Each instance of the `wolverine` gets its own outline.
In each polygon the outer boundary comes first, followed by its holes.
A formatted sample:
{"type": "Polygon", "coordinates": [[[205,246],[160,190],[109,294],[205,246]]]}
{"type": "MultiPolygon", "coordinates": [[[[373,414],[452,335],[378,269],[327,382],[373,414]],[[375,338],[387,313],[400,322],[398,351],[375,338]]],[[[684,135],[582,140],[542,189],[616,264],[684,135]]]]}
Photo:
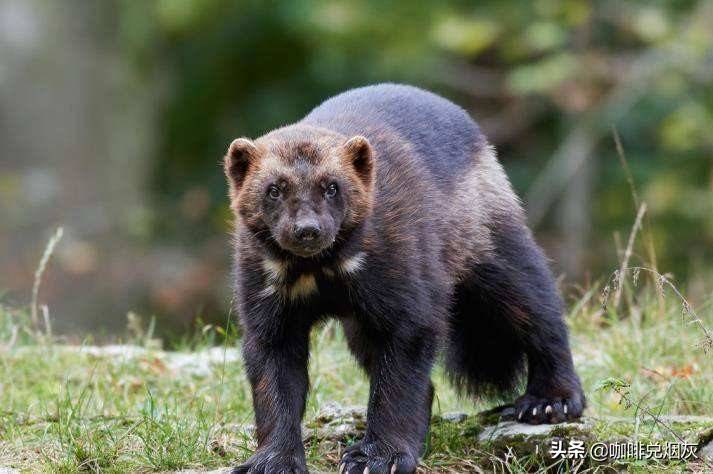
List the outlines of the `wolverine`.
{"type": "Polygon", "coordinates": [[[298,122],[275,130],[255,140],[235,138],[223,161],[235,218],[234,265],[235,302],[243,333],[243,359],[252,390],[258,446],[254,455],[234,471],[241,473],[307,473],[301,430],[308,385],[309,334],[313,326],[331,316],[340,322],[353,355],[370,379],[366,434],[362,440],[346,448],[338,469],[348,473],[411,473],[416,470],[430,422],[434,389],[429,376],[439,354],[452,381],[462,392],[474,396],[508,394],[525,384],[525,393],[514,401],[514,417],[525,424],[558,423],[580,417],[586,401],[573,365],[561,301],[545,256],[533,239],[520,204],[489,142],[464,109],[432,93],[406,85],[382,84],[350,90],[325,101],[298,122]]]}

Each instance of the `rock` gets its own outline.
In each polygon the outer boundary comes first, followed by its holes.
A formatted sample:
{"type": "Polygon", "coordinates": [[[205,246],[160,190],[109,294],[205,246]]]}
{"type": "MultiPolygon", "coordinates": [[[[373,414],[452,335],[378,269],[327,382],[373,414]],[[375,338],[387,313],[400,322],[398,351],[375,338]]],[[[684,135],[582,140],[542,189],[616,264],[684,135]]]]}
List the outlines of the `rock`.
{"type": "Polygon", "coordinates": [[[465,421],[468,417],[467,413],[457,412],[452,412],[450,413],[446,413],[441,415],[440,419],[447,422],[452,422],[459,423],[465,421]]]}
{"type": "MultiPolygon", "coordinates": [[[[633,441],[644,443],[664,444],[671,439],[666,428],[654,426],[648,418],[636,424],[634,419],[617,417],[600,418],[590,417],[574,422],[552,425],[529,425],[514,421],[508,407],[500,407],[479,414],[449,413],[432,417],[430,449],[419,472],[432,472],[434,459],[437,472],[443,465],[443,452],[448,452],[450,467],[444,469],[449,472],[480,470],[486,472],[493,469],[493,459],[498,458],[506,465],[509,459],[527,459],[533,466],[550,465],[553,461],[550,454],[553,444],[562,441],[564,446],[569,446],[572,440],[582,441],[586,449],[596,443],[618,443],[633,441]]],[[[362,437],[366,428],[366,408],[329,403],[302,428],[307,450],[320,453],[320,461],[310,467],[310,472],[333,472],[345,446],[362,437]]],[[[664,416],[659,419],[688,442],[700,446],[697,453],[701,459],[692,461],[686,466],[693,470],[700,467],[703,473],[713,459],[713,418],[698,416],[664,416]]],[[[251,436],[254,429],[251,425],[230,425],[225,439],[216,440],[210,449],[236,452],[230,443],[236,442],[235,433],[241,433],[241,441],[247,435],[251,436]]],[[[596,462],[586,456],[579,465],[584,469],[612,465],[609,461],[596,462]]],[[[187,470],[180,474],[226,474],[231,471],[226,468],[209,471],[187,470]]],[[[617,469],[627,469],[624,460],[616,464],[617,469]]]]}
{"type": "Polygon", "coordinates": [[[229,474],[232,472],[232,468],[224,468],[213,470],[208,471],[202,470],[192,470],[194,469],[187,470],[175,471],[176,474],[229,474]]]}
{"type": "Polygon", "coordinates": [[[224,364],[234,363],[240,359],[240,354],[238,348],[217,346],[194,352],[186,352],[166,351],[133,345],[75,346],[65,345],[67,346],[55,346],[56,350],[67,352],[74,352],[98,358],[106,358],[118,364],[124,363],[129,359],[148,359],[159,361],[162,366],[179,376],[209,377],[216,369],[220,370],[224,364]]]}
{"type": "Polygon", "coordinates": [[[591,421],[585,420],[584,422],[578,423],[565,423],[554,425],[534,425],[524,424],[512,421],[505,421],[492,426],[486,426],[479,436],[479,441],[484,442],[488,442],[496,439],[520,437],[530,438],[534,437],[543,438],[569,436],[574,437],[578,436],[583,437],[590,437],[593,425],[591,421]]]}
{"type": "MultiPolygon", "coordinates": [[[[675,440],[664,426],[654,424],[651,419],[641,419],[637,422],[633,418],[589,417],[573,422],[551,425],[532,425],[519,423],[513,420],[513,410],[505,406],[474,415],[462,413],[450,413],[433,417],[431,428],[432,436],[440,437],[447,443],[444,447],[451,449],[454,442],[467,452],[481,452],[485,463],[482,467],[487,469],[490,455],[507,459],[513,456],[529,458],[533,455],[551,463],[550,451],[558,442],[568,447],[574,439],[587,449],[595,443],[613,443],[618,444],[629,442],[664,445],[675,440]]],[[[326,406],[313,421],[305,426],[305,440],[309,443],[318,443],[326,450],[339,451],[347,444],[363,436],[366,425],[366,414],[364,409],[359,407],[343,407],[333,403],[326,406]]],[[[672,429],[688,443],[700,445],[700,455],[713,456],[713,418],[698,416],[663,416],[658,419],[672,429]]],[[[585,466],[600,465],[588,458],[583,460],[585,466]]],[[[472,459],[477,464],[479,459],[472,459]]]]}
{"type": "Polygon", "coordinates": [[[351,406],[343,407],[335,403],[328,403],[321,409],[319,414],[309,423],[306,424],[303,430],[303,437],[307,440],[318,440],[341,441],[351,437],[355,437],[363,435],[366,425],[366,412],[365,408],[351,406]]]}
{"type": "Polygon", "coordinates": [[[699,457],[707,461],[712,461],[713,463],[713,440],[709,441],[709,442],[699,449],[698,453],[697,453],[699,457]]]}

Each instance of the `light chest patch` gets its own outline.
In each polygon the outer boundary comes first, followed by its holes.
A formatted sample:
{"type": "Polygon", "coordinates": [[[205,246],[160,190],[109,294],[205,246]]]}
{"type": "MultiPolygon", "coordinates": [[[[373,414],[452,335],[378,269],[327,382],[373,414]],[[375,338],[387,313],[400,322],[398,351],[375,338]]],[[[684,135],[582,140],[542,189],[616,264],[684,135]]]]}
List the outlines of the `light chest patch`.
{"type": "Polygon", "coordinates": [[[262,265],[268,280],[273,283],[276,283],[284,280],[287,270],[287,264],[283,261],[276,260],[272,259],[263,259],[262,265]]]}
{"type": "Polygon", "coordinates": [[[300,275],[292,282],[287,281],[288,266],[286,262],[272,259],[264,259],[262,265],[265,277],[265,286],[260,292],[261,297],[266,298],[275,296],[288,299],[294,301],[305,299],[318,292],[318,288],[316,279],[314,273],[304,273],[300,275]]]}
{"type": "Polygon", "coordinates": [[[288,293],[291,300],[305,299],[311,295],[317,293],[317,285],[315,276],[310,273],[300,275],[294,283],[288,287],[288,293]]]}
{"type": "MultiPolygon", "coordinates": [[[[308,271],[299,275],[295,279],[293,275],[288,277],[289,266],[286,262],[267,258],[262,261],[262,267],[264,274],[265,286],[260,292],[260,296],[264,298],[273,297],[285,298],[291,301],[305,300],[318,293],[318,287],[316,275],[312,272],[308,271]]],[[[321,268],[322,273],[329,278],[334,278],[339,275],[346,276],[352,276],[365,268],[366,255],[363,251],[342,260],[333,267],[325,267],[321,268]]]]}
{"type": "Polygon", "coordinates": [[[365,263],[366,254],[364,252],[360,252],[356,254],[343,260],[339,264],[339,269],[341,273],[349,275],[357,272],[361,270],[365,263]]]}

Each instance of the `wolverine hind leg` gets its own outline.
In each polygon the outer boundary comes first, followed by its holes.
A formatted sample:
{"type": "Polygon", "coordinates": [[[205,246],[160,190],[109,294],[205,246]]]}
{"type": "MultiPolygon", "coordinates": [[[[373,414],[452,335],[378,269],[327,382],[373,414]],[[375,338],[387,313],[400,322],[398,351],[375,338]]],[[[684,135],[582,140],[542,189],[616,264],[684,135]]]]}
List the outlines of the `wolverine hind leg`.
{"type": "Polygon", "coordinates": [[[525,368],[527,373],[526,393],[515,401],[515,412],[518,419],[532,424],[555,423],[577,418],[581,415],[585,402],[580,382],[575,372],[569,345],[567,329],[562,316],[562,304],[544,256],[524,227],[514,225],[510,229],[503,226],[495,236],[496,252],[491,258],[475,265],[470,277],[461,283],[456,293],[449,346],[446,361],[448,372],[459,387],[473,394],[507,394],[517,387],[525,368]]]}

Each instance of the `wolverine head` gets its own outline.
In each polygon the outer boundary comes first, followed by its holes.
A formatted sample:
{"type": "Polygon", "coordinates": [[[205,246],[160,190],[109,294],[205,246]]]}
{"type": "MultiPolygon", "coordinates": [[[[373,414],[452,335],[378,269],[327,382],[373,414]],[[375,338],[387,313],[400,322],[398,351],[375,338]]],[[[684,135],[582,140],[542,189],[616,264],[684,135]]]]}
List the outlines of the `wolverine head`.
{"type": "Polygon", "coordinates": [[[318,128],[296,125],[275,131],[254,141],[244,138],[238,138],[232,142],[224,159],[224,165],[230,188],[231,207],[240,221],[255,238],[278,245],[281,249],[299,257],[310,257],[318,255],[331,247],[341,233],[359,225],[371,211],[374,175],[373,152],[368,140],[361,136],[348,137],[318,128]]]}

